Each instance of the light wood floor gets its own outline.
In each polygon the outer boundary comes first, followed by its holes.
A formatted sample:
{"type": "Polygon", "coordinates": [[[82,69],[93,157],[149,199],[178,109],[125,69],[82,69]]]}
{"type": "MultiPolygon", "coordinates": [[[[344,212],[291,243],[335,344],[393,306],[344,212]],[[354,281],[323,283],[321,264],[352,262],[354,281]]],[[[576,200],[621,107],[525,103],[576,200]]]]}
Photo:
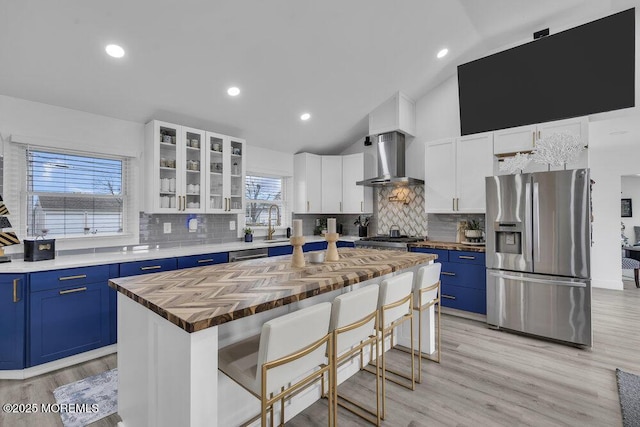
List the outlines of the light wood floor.
{"type": "MultiPolygon", "coordinates": [[[[413,392],[389,383],[387,390],[387,417],[383,424],[387,426],[511,426],[520,425],[543,426],[621,426],[621,418],[615,376],[615,367],[640,374],[640,289],[625,286],[626,291],[593,290],[594,347],[588,351],[487,328],[483,323],[451,316],[443,316],[443,355],[441,364],[423,363],[423,383],[413,392]]],[[[0,381],[0,402],[54,403],[52,392],[55,387],[116,367],[116,358],[112,355],[25,381],[0,381]]],[[[0,413],[0,426],[62,426],[58,415],[26,415],[19,417],[0,413]]],[[[290,426],[326,426],[326,402],[320,401],[289,422],[290,426]]],[[[341,391],[365,400],[372,395],[373,375],[360,373],[341,386],[341,391]]],[[[341,409],[339,413],[340,426],[364,425],[360,419],[341,409]]],[[[406,353],[391,351],[388,360],[399,365],[409,359],[406,353]]],[[[100,427],[113,426],[120,420],[116,414],[91,425],[100,427]]]]}

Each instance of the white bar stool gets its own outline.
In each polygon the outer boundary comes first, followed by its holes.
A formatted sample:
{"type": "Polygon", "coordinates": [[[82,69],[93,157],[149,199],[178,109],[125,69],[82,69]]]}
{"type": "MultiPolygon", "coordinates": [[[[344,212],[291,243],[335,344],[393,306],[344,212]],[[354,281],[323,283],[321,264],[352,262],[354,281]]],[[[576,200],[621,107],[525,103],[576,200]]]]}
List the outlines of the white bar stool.
{"type": "Polygon", "coordinates": [[[379,327],[381,334],[382,350],[381,354],[382,364],[382,412],[381,417],[385,419],[386,382],[388,372],[411,381],[410,385],[405,382],[393,378],[389,378],[390,381],[407,388],[411,390],[415,390],[415,365],[413,331],[413,272],[407,272],[382,281],[380,288],[378,303],[380,320],[379,327]],[[408,376],[398,371],[387,369],[386,364],[384,347],[386,337],[390,336],[391,349],[394,345],[393,335],[394,329],[406,321],[410,321],[411,365],[411,374],[408,376]]]}
{"type": "Polygon", "coordinates": [[[414,308],[418,313],[418,349],[419,361],[418,382],[421,383],[421,362],[423,358],[429,360],[440,363],[441,353],[441,334],[440,283],[441,263],[434,263],[419,268],[414,283],[414,308]],[[422,313],[433,306],[437,309],[437,356],[433,358],[427,355],[422,352],[422,313]]]}
{"type": "Polygon", "coordinates": [[[333,332],[334,351],[332,364],[334,372],[333,377],[335,381],[334,409],[335,425],[337,425],[337,408],[338,404],[356,415],[379,427],[381,418],[380,405],[379,375],[380,369],[379,362],[380,358],[376,357],[376,398],[375,411],[369,409],[338,392],[337,371],[340,366],[360,355],[360,369],[364,369],[363,348],[374,345],[376,351],[370,355],[372,357],[379,352],[377,328],[378,305],[379,285],[371,285],[363,288],[340,295],[333,300],[330,328],[333,332]]]}
{"type": "Polygon", "coordinates": [[[261,417],[261,426],[266,427],[268,411],[270,415],[270,425],[274,422],[274,404],[280,401],[280,425],[285,425],[284,405],[285,399],[320,380],[322,395],[325,396],[325,374],[329,377],[328,406],[328,426],[333,425],[333,386],[331,359],[333,338],[329,330],[331,303],[325,302],[293,312],[267,322],[262,327],[261,334],[220,349],[219,354],[219,369],[261,401],[261,413],[246,423],[249,424],[261,417]]]}

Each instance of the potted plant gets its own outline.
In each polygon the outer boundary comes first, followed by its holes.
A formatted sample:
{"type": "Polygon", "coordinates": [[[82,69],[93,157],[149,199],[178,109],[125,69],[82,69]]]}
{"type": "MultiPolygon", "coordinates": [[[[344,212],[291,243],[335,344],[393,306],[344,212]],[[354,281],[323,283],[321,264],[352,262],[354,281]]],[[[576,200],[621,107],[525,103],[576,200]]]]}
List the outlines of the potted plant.
{"type": "Polygon", "coordinates": [[[252,242],[253,240],[253,232],[251,228],[249,227],[247,227],[243,229],[243,230],[245,234],[244,239],[245,242],[252,242]]]}
{"type": "Polygon", "coordinates": [[[470,220],[472,221],[468,221],[464,229],[464,231],[465,237],[473,239],[478,239],[482,237],[482,233],[483,233],[482,229],[478,220],[470,220]]]}

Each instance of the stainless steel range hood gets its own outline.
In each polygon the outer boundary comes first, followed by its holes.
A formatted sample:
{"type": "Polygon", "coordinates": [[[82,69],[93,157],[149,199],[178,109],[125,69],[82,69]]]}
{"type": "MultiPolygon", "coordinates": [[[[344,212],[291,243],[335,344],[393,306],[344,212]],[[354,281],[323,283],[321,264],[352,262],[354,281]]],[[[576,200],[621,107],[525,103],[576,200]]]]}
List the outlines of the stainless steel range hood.
{"type": "Polygon", "coordinates": [[[392,132],[378,135],[378,177],[356,182],[357,185],[376,187],[381,186],[401,186],[418,185],[425,184],[423,180],[418,179],[405,176],[405,135],[399,132],[392,132]]]}

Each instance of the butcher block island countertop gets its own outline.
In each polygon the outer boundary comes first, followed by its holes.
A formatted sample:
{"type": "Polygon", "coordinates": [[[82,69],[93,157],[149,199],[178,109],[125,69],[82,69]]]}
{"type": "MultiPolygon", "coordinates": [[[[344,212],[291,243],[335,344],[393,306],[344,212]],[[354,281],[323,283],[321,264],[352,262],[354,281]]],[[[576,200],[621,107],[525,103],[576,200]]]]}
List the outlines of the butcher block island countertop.
{"type": "Polygon", "coordinates": [[[485,245],[471,245],[463,243],[448,242],[432,241],[420,241],[418,242],[413,242],[408,244],[408,247],[439,249],[448,250],[454,250],[474,252],[485,252],[485,245]]]}
{"type": "Polygon", "coordinates": [[[436,255],[420,253],[366,249],[339,248],[340,261],[315,264],[307,263],[304,268],[291,267],[291,256],[289,255],[171,271],[109,280],[109,286],[188,332],[196,332],[234,320],[368,280],[434,260],[436,255]]]}

